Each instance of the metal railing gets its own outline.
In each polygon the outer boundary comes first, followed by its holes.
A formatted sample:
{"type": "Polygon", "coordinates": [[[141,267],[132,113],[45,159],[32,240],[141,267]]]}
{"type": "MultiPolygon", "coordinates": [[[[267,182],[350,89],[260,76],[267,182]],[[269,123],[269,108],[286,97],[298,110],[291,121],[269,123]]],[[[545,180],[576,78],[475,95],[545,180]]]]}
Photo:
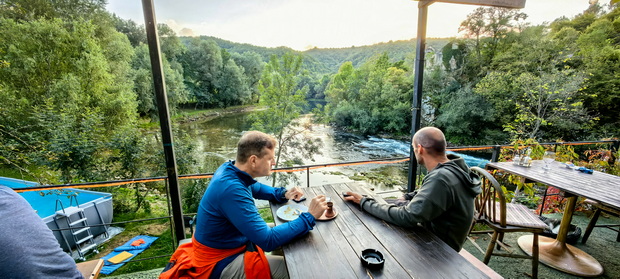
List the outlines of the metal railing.
{"type": "MultiPolygon", "coordinates": [[[[119,180],[99,182],[91,182],[71,184],[51,185],[46,185],[13,189],[17,192],[37,191],[68,188],[81,188],[110,187],[140,183],[163,181],[168,188],[168,180],[166,176],[155,177],[119,180]]],[[[411,159],[408,157],[396,157],[392,158],[334,163],[306,165],[277,168],[273,169],[274,172],[287,172],[285,173],[305,171],[307,180],[307,187],[310,187],[310,171],[322,168],[331,167],[354,166],[368,164],[391,164],[405,162],[411,159]]],[[[507,145],[462,146],[452,147],[446,148],[450,151],[481,151],[490,150],[492,153],[490,161],[497,162],[502,149],[509,148],[514,148],[514,145],[507,145]]],[[[543,143],[538,143],[538,145],[545,146],[572,145],[570,146],[581,145],[609,144],[611,150],[615,151],[619,150],[620,141],[616,140],[604,140],[602,141],[557,142],[543,143]]],[[[176,232],[172,228],[173,214],[171,215],[143,219],[92,225],[90,226],[106,226],[166,219],[170,220],[171,228],[171,232],[176,232]]],[[[196,179],[204,179],[213,177],[213,173],[205,173],[201,174],[178,175],[179,180],[196,179]]],[[[127,261],[128,263],[166,257],[171,255],[160,255],[147,258],[138,259],[127,261]]],[[[528,145],[521,145],[520,148],[536,145],[535,143],[528,145]]],[[[68,230],[69,228],[63,229],[55,229],[52,231],[57,231],[68,230]]],[[[170,202],[168,202],[170,212],[176,211],[170,207],[170,202]]],[[[172,243],[173,251],[177,243],[172,243]]],[[[169,193],[166,197],[170,200],[169,193]]]]}

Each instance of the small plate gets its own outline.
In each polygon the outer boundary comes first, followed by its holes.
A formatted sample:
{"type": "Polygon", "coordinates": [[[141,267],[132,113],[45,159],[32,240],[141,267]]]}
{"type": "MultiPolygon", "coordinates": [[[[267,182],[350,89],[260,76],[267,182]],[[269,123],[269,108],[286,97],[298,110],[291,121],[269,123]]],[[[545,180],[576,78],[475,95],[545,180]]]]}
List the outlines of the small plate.
{"type": "Polygon", "coordinates": [[[300,204],[288,204],[281,207],[276,211],[276,215],[281,219],[285,221],[291,221],[297,219],[301,213],[305,212],[309,209],[305,206],[300,204]]]}
{"type": "Polygon", "coordinates": [[[335,218],[338,214],[338,212],[334,207],[333,209],[334,215],[330,217],[326,217],[326,214],[327,210],[325,210],[321,217],[315,220],[324,221],[331,220],[335,218]]]}

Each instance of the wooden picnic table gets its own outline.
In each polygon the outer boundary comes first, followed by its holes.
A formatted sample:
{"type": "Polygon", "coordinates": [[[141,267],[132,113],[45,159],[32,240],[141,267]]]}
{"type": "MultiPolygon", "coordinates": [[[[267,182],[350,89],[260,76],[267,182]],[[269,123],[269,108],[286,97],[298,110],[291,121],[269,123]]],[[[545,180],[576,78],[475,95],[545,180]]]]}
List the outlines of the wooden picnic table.
{"type": "MultiPolygon", "coordinates": [[[[387,223],[360,210],[359,205],[344,200],[341,193],[346,190],[371,195],[360,183],[341,183],[303,189],[308,199],[300,204],[308,206],[312,197],[322,194],[331,197],[338,215],[330,221],[318,221],[315,227],[310,233],[283,246],[283,250],[290,278],[490,278],[433,234],[423,228],[407,229],[387,223]],[[385,266],[379,270],[368,270],[361,265],[360,252],[367,248],[377,249],[385,256],[385,266]]],[[[284,222],[276,216],[276,210],[285,204],[272,204],[271,207],[276,224],[284,222]]],[[[379,202],[386,202],[378,196],[374,196],[379,202]]],[[[295,204],[294,200],[288,203],[295,204]]]]}
{"type": "MultiPolygon", "coordinates": [[[[557,239],[539,236],[539,259],[542,263],[559,270],[579,276],[597,276],[603,274],[603,268],[599,262],[590,255],[575,247],[565,243],[576,204],[577,196],[585,197],[610,207],[620,209],[620,177],[596,171],[592,174],[588,174],[568,168],[558,162],[551,163],[551,170],[545,172],[543,168],[544,162],[536,159],[530,167],[526,167],[515,165],[511,162],[493,162],[486,165],[487,169],[495,169],[521,176],[524,183],[537,182],[560,189],[567,200],[557,239]]],[[[528,235],[520,237],[518,241],[520,247],[531,256],[532,236],[528,235]]]]}

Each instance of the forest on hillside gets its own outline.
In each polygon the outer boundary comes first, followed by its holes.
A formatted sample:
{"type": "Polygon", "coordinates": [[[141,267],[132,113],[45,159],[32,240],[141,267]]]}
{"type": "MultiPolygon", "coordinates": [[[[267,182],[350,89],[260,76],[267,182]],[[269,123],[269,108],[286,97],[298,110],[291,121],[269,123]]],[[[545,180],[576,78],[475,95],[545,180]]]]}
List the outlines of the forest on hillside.
{"type": "MultiPolygon", "coordinates": [[[[105,0],[0,0],[0,163],[3,167],[45,182],[64,183],[146,177],[165,173],[160,146],[145,140],[145,122],[158,121],[146,35],[142,24],[118,17],[105,11],[105,0]]],[[[515,10],[496,8],[478,8],[463,21],[461,29],[467,37],[429,40],[424,79],[423,125],[434,125],[444,130],[449,141],[454,145],[501,144],[526,139],[545,141],[594,140],[617,137],[620,131],[620,7],[595,4],[574,18],[560,18],[546,25],[530,26],[523,23],[527,15],[515,10]]],[[[235,43],[211,37],[180,38],[164,23],[158,26],[170,111],[174,115],[181,109],[226,108],[239,105],[256,105],[274,109],[280,104],[274,98],[286,97],[295,110],[290,115],[299,115],[297,107],[309,99],[325,99],[326,105],[314,113],[323,121],[360,134],[401,136],[410,134],[411,107],[415,40],[397,41],[368,46],[337,49],[315,49],[299,52],[283,47],[267,48],[235,43]]],[[[200,170],[195,160],[187,155],[194,146],[182,135],[175,135],[175,147],[179,161],[179,173],[193,173],[200,170]]],[[[265,128],[271,123],[259,123],[265,128]]]]}
{"type": "MultiPolygon", "coordinates": [[[[460,28],[468,37],[452,40],[441,49],[434,52],[427,51],[423,92],[423,125],[433,125],[441,128],[450,142],[459,145],[498,144],[527,139],[542,141],[556,141],[595,140],[618,137],[620,124],[618,115],[620,99],[620,7],[604,7],[594,4],[581,14],[573,18],[560,18],[547,25],[531,26],[522,23],[528,16],[516,10],[496,8],[478,8],[463,21],[460,28]]],[[[390,63],[387,52],[377,59],[367,60],[360,68],[345,62],[331,80],[325,92],[327,100],[326,115],[337,125],[370,134],[383,133],[408,134],[411,128],[409,122],[402,119],[410,119],[411,90],[412,74],[408,63],[390,63]]]]}

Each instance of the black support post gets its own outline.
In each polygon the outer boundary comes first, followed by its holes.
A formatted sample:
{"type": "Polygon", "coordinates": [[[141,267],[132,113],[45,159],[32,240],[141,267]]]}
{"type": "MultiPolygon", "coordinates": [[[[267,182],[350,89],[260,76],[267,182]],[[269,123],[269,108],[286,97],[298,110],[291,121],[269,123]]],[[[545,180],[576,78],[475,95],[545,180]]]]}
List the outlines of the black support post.
{"type": "Polygon", "coordinates": [[[172,218],[174,226],[174,231],[177,242],[185,238],[185,233],[183,215],[179,188],[176,162],[173,144],[173,139],[171,125],[168,108],[168,104],[165,86],[164,73],[163,73],[159,42],[153,0],[142,0],[145,23],[150,56],[155,93],[158,109],[164,151],[165,155],[169,192],[172,208],[172,218]]]}
{"type": "MultiPolygon", "coordinates": [[[[413,135],[420,129],[421,117],[422,94],[423,78],[425,59],[425,51],[426,31],[428,8],[428,6],[435,1],[420,1],[418,4],[418,15],[417,38],[416,56],[414,68],[414,91],[412,103],[411,142],[413,144],[413,135]]],[[[416,182],[418,165],[412,148],[410,145],[410,154],[408,180],[408,192],[412,192],[415,188],[416,182]]]]}
{"type": "Polygon", "coordinates": [[[501,152],[501,146],[499,145],[494,145],[492,155],[491,162],[498,162],[499,156],[501,152]]]}

